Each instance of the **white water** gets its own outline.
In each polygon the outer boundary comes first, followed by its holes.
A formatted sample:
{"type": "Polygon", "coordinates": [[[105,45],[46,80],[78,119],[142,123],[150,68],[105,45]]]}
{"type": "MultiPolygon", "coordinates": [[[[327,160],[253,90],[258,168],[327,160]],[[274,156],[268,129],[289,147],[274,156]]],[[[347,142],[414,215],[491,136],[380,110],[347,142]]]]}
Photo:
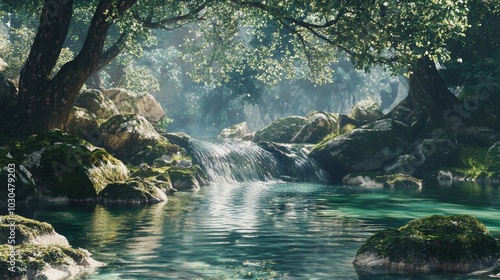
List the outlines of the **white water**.
{"type": "Polygon", "coordinates": [[[210,179],[212,183],[219,184],[255,181],[276,181],[284,179],[292,179],[300,181],[305,181],[320,182],[327,181],[329,177],[317,164],[313,159],[307,157],[306,152],[301,149],[293,149],[293,147],[283,146],[288,150],[282,154],[286,154],[287,162],[282,162],[271,153],[265,150],[256,144],[248,141],[229,142],[225,141],[221,142],[214,142],[192,139],[191,141],[193,154],[202,165],[210,179]]]}

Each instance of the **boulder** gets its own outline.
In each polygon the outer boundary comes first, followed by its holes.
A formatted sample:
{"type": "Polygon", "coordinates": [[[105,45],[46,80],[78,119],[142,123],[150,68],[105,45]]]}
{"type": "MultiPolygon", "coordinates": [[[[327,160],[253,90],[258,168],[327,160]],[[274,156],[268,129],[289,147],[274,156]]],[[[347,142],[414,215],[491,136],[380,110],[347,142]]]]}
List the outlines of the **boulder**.
{"type": "Polygon", "coordinates": [[[380,118],[384,115],[380,109],[380,105],[375,102],[371,100],[363,100],[359,102],[355,104],[354,104],[351,110],[350,117],[351,117],[357,120],[366,121],[374,121],[380,118]]]}
{"type": "Polygon", "coordinates": [[[8,66],[8,65],[1,57],[0,59],[0,71],[4,71],[8,66]]]}
{"type": "Polygon", "coordinates": [[[17,155],[24,167],[32,173],[37,187],[38,196],[63,197],[73,200],[82,200],[95,199],[97,195],[108,183],[125,180],[129,175],[129,171],[123,163],[109,154],[104,149],[96,147],[78,137],[55,130],[45,132],[31,136],[25,141],[21,145],[17,155]]]}
{"type": "Polygon", "coordinates": [[[325,137],[330,134],[338,135],[339,131],[339,121],[337,115],[322,112],[318,112],[312,111],[308,116],[305,124],[295,136],[291,139],[291,143],[317,143],[325,137]]]}
{"type": "Polygon", "coordinates": [[[219,133],[218,137],[221,138],[226,138],[230,139],[241,138],[245,135],[248,134],[248,130],[246,122],[241,122],[243,123],[236,124],[230,127],[224,129],[219,133]]]}
{"type": "Polygon", "coordinates": [[[380,188],[409,189],[421,190],[423,184],[422,180],[417,179],[408,175],[404,174],[381,175],[376,173],[364,172],[366,173],[352,173],[347,175],[342,179],[342,183],[346,185],[353,186],[360,186],[372,188],[380,188]]]}
{"type": "Polygon", "coordinates": [[[37,188],[32,174],[22,163],[21,158],[15,157],[10,153],[15,151],[16,142],[11,142],[0,148],[0,179],[4,182],[8,183],[9,177],[15,176],[15,181],[12,181],[14,188],[10,188],[6,184],[4,188],[0,188],[0,205],[7,208],[9,196],[9,193],[14,193],[15,197],[16,203],[20,203],[24,201],[28,201],[37,196],[37,188]],[[16,174],[14,175],[8,175],[10,174],[16,174]]]}
{"type": "Polygon", "coordinates": [[[140,115],[144,117],[149,121],[154,122],[158,122],[165,116],[165,112],[161,106],[150,93],[142,92],[144,93],[137,93],[129,91],[119,88],[111,88],[103,91],[104,95],[108,98],[112,100],[116,106],[120,114],[136,114],[140,115]]]}
{"type": "Polygon", "coordinates": [[[109,184],[98,194],[97,200],[102,203],[132,204],[149,204],[167,201],[167,197],[164,191],[155,186],[154,182],[149,180],[143,179],[139,177],[134,177],[122,182],[118,182],[109,184]]]}
{"type": "Polygon", "coordinates": [[[406,272],[429,271],[462,272],[470,272],[490,267],[500,258],[500,244],[490,234],[484,225],[474,217],[466,215],[458,215],[446,217],[437,215],[411,221],[407,224],[399,228],[391,228],[377,232],[365,241],[358,251],[354,261],[355,268],[364,272],[406,272]]]}
{"type": "Polygon", "coordinates": [[[86,90],[80,93],[75,103],[76,106],[86,109],[90,112],[94,113],[97,117],[103,119],[107,119],[115,115],[118,115],[119,113],[114,103],[103,95],[99,90],[91,89],[90,90],[86,90]]]}
{"type": "Polygon", "coordinates": [[[85,136],[87,132],[95,130],[99,127],[99,122],[97,116],[91,112],[86,109],[74,106],[68,120],[66,131],[71,134],[82,136],[85,136]]]}
{"type": "Polygon", "coordinates": [[[400,122],[388,120],[382,120],[338,136],[334,138],[326,139],[314,147],[311,151],[309,155],[317,160],[324,169],[335,179],[339,180],[349,173],[360,171],[368,171],[379,170],[387,163],[408,150],[411,139],[409,128],[400,122]]]}
{"type": "Polygon", "coordinates": [[[173,189],[177,191],[189,190],[194,191],[198,191],[200,188],[200,186],[206,185],[206,177],[204,173],[199,166],[194,166],[190,168],[183,168],[173,167],[168,170],[168,174],[172,183],[173,189]]]}
{"type": "Polygon", "coordinates": [[[302,128],[306,123],[307,119],[303,117],[295,116],[283,118],[274,122],[260,130],[255,132],[254,139],[251,141],[256,142],[265,141],[272,142],[289,143],[292,139],[302,128]]]}
{"type": "Polygon", "coordinates": [[[11,230],[11,224],[15,222],[15,230],[16,242],[14,248],[10,245],[0,245],[0,279],[46,279],[50,280],[69,279],[74,279],[82,275],[92,269],[103,264],[91,258],[91,254],[87,251],[83,249],[74,249],[70,247],[66,238],[56,233],[50,224],[41,222],[15,215],[0,216],[0,236],[7,241],[11,230]],[[15,261],[10,261],[11,249],[15,249],[15,261]]]}
{"type": "Polygon", "coordinates": [[[471,126],[465,126],[458,130],[456,134],[456,138],[461,144],[478,146],[485,147],[489,147],[496,142],[500,140],[500,133],[490,128],[485,127],[471,126]]]}

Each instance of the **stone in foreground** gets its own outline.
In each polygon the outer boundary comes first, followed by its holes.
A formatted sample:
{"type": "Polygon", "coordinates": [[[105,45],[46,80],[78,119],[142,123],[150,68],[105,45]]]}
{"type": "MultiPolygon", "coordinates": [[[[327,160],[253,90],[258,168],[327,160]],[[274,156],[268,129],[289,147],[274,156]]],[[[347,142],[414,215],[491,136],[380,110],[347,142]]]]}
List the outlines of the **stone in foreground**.
{"type": "Polygon", "coordinates": [[[474,217],[467,215],[457,215],[447,217],[436,215],[411,221],[407,224],[399,228],[390,228],[376,233],[366,240],[358,251],[353,263],[358,271],[375,273],[396,272],[441,271],[448,272],[470,272],[490,267],[500,258],[500,245],[490,234],[484,225],[474,217]]]}

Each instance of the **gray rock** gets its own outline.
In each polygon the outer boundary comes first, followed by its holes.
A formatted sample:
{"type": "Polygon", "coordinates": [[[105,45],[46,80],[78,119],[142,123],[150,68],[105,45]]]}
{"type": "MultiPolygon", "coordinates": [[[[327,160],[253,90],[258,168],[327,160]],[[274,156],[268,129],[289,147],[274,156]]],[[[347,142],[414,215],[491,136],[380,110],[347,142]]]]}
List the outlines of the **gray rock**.
{"type": "Polygon", "coordinates": [[[230,127],[224,129],[219,133],[218,137],[221,138],[226,138],[230,139],[241,138],[248,133],[248,130],[246,122],[241,122],[243,123],[236,124],[230,127]]]}
{"type": "Polygon", "coordinates": [[[76,106],[86,109],[90,112],[94,113],[97,117],[103,119],[107,119],[115,115],[118,115],[119,113],[114,103],[103,95],[99,90],[92,89],[90,90],[86,90],[80,93],[75,103],[76,106]]]}
{"type": "Polygon", "coordinates": [[[158,122],[166,115],[162,107],[150,93],[142,92],[144,93],[137,93],[118,88],[103,90],[103,94],[108,98],[112,100],[116,106],[120,114],[136,114],[140,115],[144,117],[149,121],[154,122],[158,122]]]}
{"type": "Polygon", "coordinates": [[[102,203],[127,204],[149,204],[167,201],[167,197],[164,191],[157,187],[154,182],[136,176],[135,178],[131,178],[123,182],[119,182],[108,184],[98,195],[97,200],[102,203]]]}
{"type": "Polygon", "coordinates": [[[350,116],[355,119],[357,120],[368,121],[373,121],[382,117],[383,117],[383,114],[378,104],[371,100],[363,100],[353,105],[350,116]]]}
{"type": "Polygon", "coordinates": [[[291,139],[291,143],[317,143],[323,139],[326,136],[330,134],[335,134],[335,135],[339,133],[339,123],[338,116],[322,112],[311,112],[308,116],[305,124],[295,136],[291,139]]]}
{"type": "Polygon", "coordinates": [[[97,129],[99,125],[98,119],[96,115],[86,109],[74,106],[68,120],[66,131],[71,134],[78,135],[84,137],[86,133],[97,129]]]}
{"type": "Polygon", "coordinates": [[[283,118],[274,122],[260,130],[255,132],[254,137],[252,141],[257,142],[263,141],[285,143],[289,143],[292,139],[302,128],[306,123],[307,119],[303,117],[293,116],[289,117],[283,118]]]}

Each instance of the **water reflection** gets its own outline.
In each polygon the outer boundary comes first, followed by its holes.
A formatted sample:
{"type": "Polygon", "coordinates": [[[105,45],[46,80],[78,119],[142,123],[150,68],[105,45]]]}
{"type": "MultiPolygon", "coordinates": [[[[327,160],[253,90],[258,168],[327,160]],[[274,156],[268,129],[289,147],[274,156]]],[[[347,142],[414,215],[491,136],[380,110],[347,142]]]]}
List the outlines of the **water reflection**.
{"type": "Polygon", "coordinates": [[[84,205],[39,205],[26,212],[37,219],[52,223],[58,232],[66,236],[72,245],[90,250],[96,259],[109,264],[99,269],[89,279],[257,279],[269,279],[275,276],[279,279],[392,279],[487,279],[487,276],[450,275],[436,274],[373,276],[358,274],[351,264],[357,249],[373,232],[391,226],[399,226],[412,219],[434,214],[452,215],[457,214],[472,214],[485,223],[494,236],[500,236],[500,222],[498,218],[500,196],[499,187],[473,184],[444,187],[426,185],[421,192],[400,191],[354,187],[290,183],[251,183],[247,184],[209,186],[196,193],[178,193],[170,196],[166,204],[143,207],[84,205]]]}

